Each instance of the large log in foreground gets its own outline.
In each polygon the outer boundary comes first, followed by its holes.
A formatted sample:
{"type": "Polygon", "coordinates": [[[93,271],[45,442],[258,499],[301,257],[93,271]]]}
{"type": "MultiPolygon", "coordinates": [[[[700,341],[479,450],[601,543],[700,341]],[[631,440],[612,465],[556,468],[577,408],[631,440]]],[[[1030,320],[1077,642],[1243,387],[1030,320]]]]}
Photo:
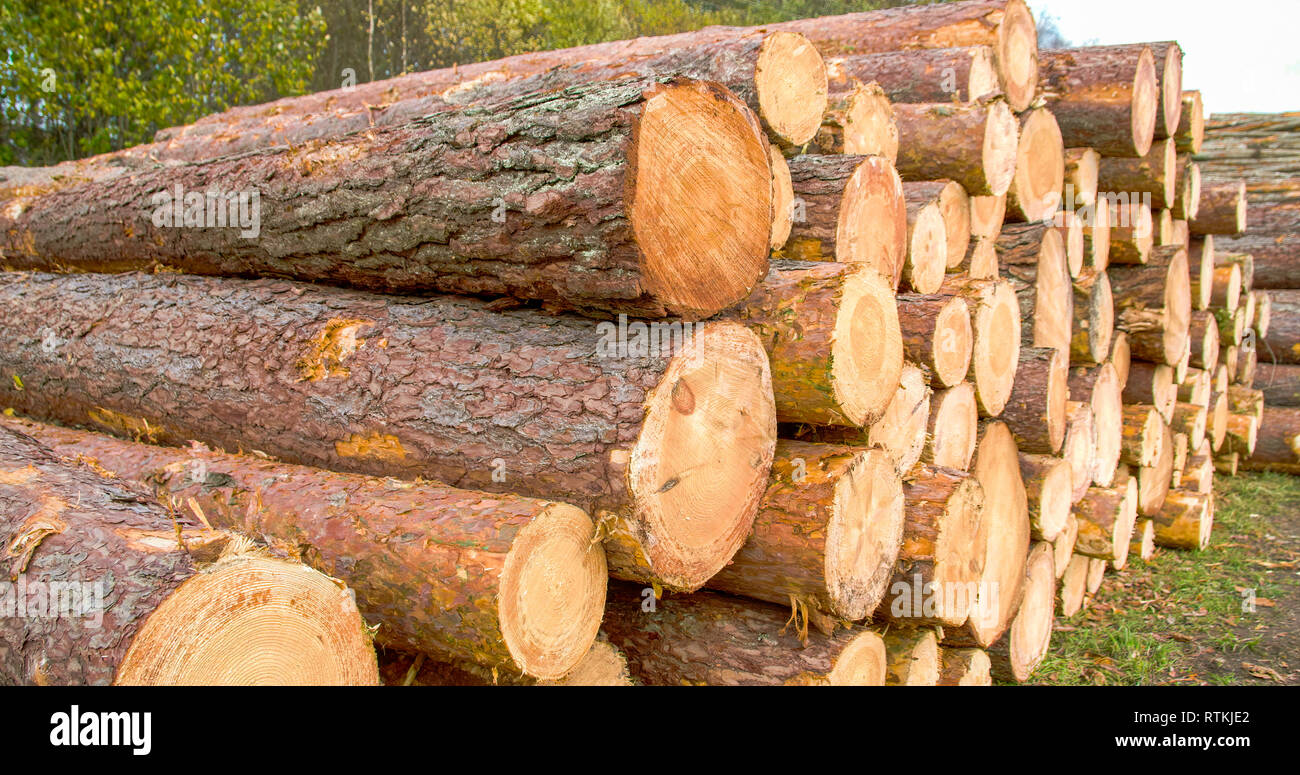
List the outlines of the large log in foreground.
{"type": "Polygon", "coordinates": [[[84,463],[63,460],[25,434],[0,428],[0,537],[10,561],[7,576],[22,591],[17,610],[0,619],[0,676],[7,684],[152,684],[181,685],[266,683],[375,685],[379,681],[374,651],[366,627],[346,589],[324,574],[252,551],[251,541],[208,528],[192,517],[172,513],[140,487],[109,479],[84,463]],[[37,589],[48,596],[36,603],[37,589]]]}
{"type": "Polygon", "coordinates": [[[0,424],[28,433],[65,458],[80,457],[118,477],[149,485],[163,504],[174,504],[177,512],[200,516],[213,526],[284,543],[314,567],[349,584],[366,621],[379,627],[375,637],[383,644],[544,680],[559,680],[580,662],[594,641],[602,616],[607,578],[605,559],[590,518],[580,509],[561,503],[325,471],[203,449],[158,447],[99,434],[1,417],[0,424]]]}
{"type": "Polygon", "coordinates": [[[744,298],[766,272],[772,213],[770,151],[750,111],[718,84],[688,80],[622,79],[434,114],[400,126],[343,136],[330,141],[139,173],[20,199],[0,216],[7,262],[16,267],[118,271],[167,267],[200,274],[233,275],[267,274],[389,291],[435,290],[452,293],[514,295],[582,309],[609,310],[644,316],[706,317],[744,298]]]}
{"type": "Polygon", "coordinates": [[[11,273],[0,278],[9,335],[0,346],[0,368],[23,381],[9,380],[0,401],[26,415],[179,445],[194,439],[231,451],[255,449],[290,462],[361,474],[430,478],[459,487],[521,494],[573,503],[603,523],[612,574],[695,590],[733,555],[749,531],[767,479],[776,433],[768,359],[756,335],[735,322],[710,322],[672,336],[620,334],[618,325],[524,311],[493,312],[490,304],[466,298],[399,299],[270,280],[247,281],[179,275],[48,275],[11,273]],[[234,346],[250,354],[246,359],[222,358],[234,346]]]}

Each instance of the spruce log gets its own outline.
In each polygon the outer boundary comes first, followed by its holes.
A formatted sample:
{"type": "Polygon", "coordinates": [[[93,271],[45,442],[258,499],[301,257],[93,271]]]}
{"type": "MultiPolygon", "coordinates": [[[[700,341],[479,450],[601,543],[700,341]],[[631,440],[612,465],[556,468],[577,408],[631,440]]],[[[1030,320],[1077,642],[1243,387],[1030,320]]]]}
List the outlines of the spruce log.
{"type": "Polygon", "coordinates": [[[1006,194],[1015,174],[1019,140],[1019,129],[1015,116],[1003,100],[995,99],[966,104],[942,103],[896,104],[895,109],[900,141],[897,168],[903,179],[919,181],[950,179],[962,185],[968,193],[980,196],[1006,194]]]}
{"type": "Polygon", "coordinates": [[[281,276],[381,290],[506,295],[537,299],[577,309],[705,318],[745,297],[766,272],[772,213],[769,149],[750,111],[724,88],[710,82],[650,78],[597,83],[496,104],[443,111],[408,123],[290,148],[281,147],[123,176],[23,199],[0,216],[8,263],[17,268],[116,271],[168,268],[197,274],[281,276]],[[230,210],[257,216],[223,228],[230,210]]]}
{"type": "Polygon", "coordinates": [[[1001,275],[1011,282],[1017,293],[1023,330],[1021,338],[1036,347],[1049,347],[1059,350],[1068,356],[1070,350],[1074,295],[1060,232],[1053,226],[1039,222],[1021,225],[1006,225],[998,241],[1001,275]]]}
{"type": "Polygon", "coordinates": [[[969,306],[965,299],[957,296],[910,294],[899,294],[897,298],[897,311],[905,354],[910,361],[925,368],[929,372],[930,382],[935,388],[956,386],[961,383],[969,371],[973,344],[973,336],[969,306]]]}
{"type": "Polygon", "coordinates": [[[1022,600],[1007,635],[989,648],[992,673],[999,681],[1026,682],[1046,655],[1049,647],[1054,621],[1056,590],[1056,578],[1052,545],[1046,542],[1037,542],[1030,551],[1025,567],[1022,600]]]}
{"type": "Polygon", "coordinates": [[[1300,291],[1270,290],[1271,320],[1266,336],[1263,336],[1258,349],[1263,353],[1263,360],[1273,363],[1300,364],[1300,291]]]}
{"type": "Polygon", "coordinates": [[[959,275],[949,275],[941,289],[942,294],[962,296],[971,308],[973,337],[970,377],[975,386],[981,415],[994,417],[1000,414],[1010,397],[1019,361],[1021,333],[1019,304],[1014,289],[1010,283],[992,280],[972,280],[959,275]]]}
{"type": "Polygon", "coordinates": [[[916,198],[927,198],[937,203],[941,211],[946,235],[946,270],[954,270],[960,267],[967,253],[972,237],[971,210],[970,198],[960,184],[950,180],[904,183],[904,190],[909,199],[916,198]]]}
{"type": "Polygon", "coordinates": [[[8,685],[114,685],[295,684],[377,685],[379,678],[370,635],[346,588],[332,578],[291,561],[276,559],[254,550],[250,541],[209,527],[188,514],[169,511],[142,487],[106,476],[87,463],[61,457],[26,434],[4,427],[0,432],[0,537],[7,549],[10,611],[0,621],[0,674],[8,685]]]}
{"type": "Polygon", "coordinates": [[[931,408],[922,460],[930,464],[963,471],[968,470],[974,453],[978,434],[978,410],[974,386],[967,381],[948,389],[936,391],[931,398],[931,408]]]}
{"type": "Polygon", "coordinates": [[[925,627],[910,627],[896,628],[892,627],[885,630],[883,634],[887,655],[886,685],[903,686],[934,686],[938,683],[940,671],[940,660],[938,638],[934,629],[925,627]]]}
{"type": "Polygon", "coordinates": [[[1071,400],[1088,402],[1093,414],[1093,482],[1100,486],[1107,487],[1112,485],[1121,454],[1123,414],[1122,403],[1122,390],[1114,367],[1110,362],[1093,368],[1083,367],[1072,369],[1069,381],[1071,400]]]}
{"type": "Polygon", "coordinates": [[[931,196],[927,189],[909,189],[909,184],[903,184],[907,207],[907,246],[903,277],[906,286],[916,293],[934,293],[943,281],[947,266],[947,225],[944,219],[944,213],[936,197],[931,196]]]}
{"type": "Polygon", "coordinates": [[[838,155],[804,155],[788,160],[795,202],[791,236],[780,250],[773,252],[773,258],[863,264],[870,266],[897,286],[904,267],[907,239],[907,212],[900,178],[888,162],[878,157],[838,155]]]}
{"type": "Polygon", "coordinates": [[[542,680],[556,680],[573,670],[591,648],[603,613],[607,573],[603,549],[596,542],[593,521],[582,511],[567,504],[463,490],[425,482],[412,484],[272,462],[255,457],[212,452],[200,447],[168,448],[121,440],[99,434],[3,418],[0,424],[32,434],[64,458],[81,457],[117,477],[149,485],[159,501],[216,527],[292,545],[315,569],[346,582],[356,595],[357,605],[383,645],[434,655],[451,662],[471,662],[542,680]]]}
{"type": "Polygon", "coordinates": [[[800,640],[797,627],[790,624],[790,608],[705,592],[688,595],[669,595],[654,601],[654,590],[629,584],[612,584],[603,627],[611,643],[626,653],[629,671],[645,685],[884,685],[886,672],[886,653],[881,635],[866,629],[840,630],[829,636],[809,632],[806,642],[800,640]]]}
{"type": "Polygon", "coordinates": [[[1064,160],[1065,164],[1065,195],[1062,200],[1066,207],[1075,206],[1094,206],[1097,200],[1100,156],[1095,149],[1086,147],[1072,147],[1065,150],[1064,160]]]}
{"type": "Polygon", "coordinates": [[[1203,181],[1197,215],[1189,224],[1191,233],[1195,235],[1237,235],[1247,230],[1247,201],[1245,180],[1234,181],[1203,181]]]}
{"type": "Polygon", "coordinates": [[[768,359],[756,335],[734,322],[710,322],[652,337],[620,335],[618,325],[523,310],[497,312],[484,302],[465,298],[397,299],[352,291],[322,290],[281,280],[246,281],[178,275],[0,275],[9,335],[0,347],[0,371],[22,376],[3,387],[2,403],[30,416],[178,445],[193,439],[228,450],[255,449],[292,463],[370,475],[431,478],[455,486],[566,501],[591,513],[606,532],[611,574],[693,590],[720,569],[744,541],[766,483],[776,431],[768,359]],[[247,359],[221,359],[232,346],[251,354],[247,359]]]}
{"type": "Polygon", "coordinates": [[[1172,208],[1176,193],[1177,162],[1176,147],[1171,139],[1155,141],[1148,153],[1137,158],[1103,156],[1099,165],[1098,186],[1101,191],[1128,193],[1131,198],[1141,194],[1144,202],[1150,197],[1149,204],[1153,209],[1172,208]]]}
{"type": "Polygon", "coordinates": [[[1045,108],[1036,108],[1024,114],[1021,119],[1015,171],[1011,184],[1007,191],[1007,215],[1014,220],[1032,222],[1050,219],[1058,210],[1061,204],[1065,175],[1065,146],[1059,126],[1051,111],[1045,108]]]}
{"type": "Polygon", "coordinates": [[[1109,271],[1115,307],[1118,311],[1117,326],[1129,332],[1131,343],[1133,335],[1146,332],[1159,332],[1163,346],[1165,363],[1176,364],[1182,358],[1187,347],[1191,308],[1190,282],[1186,250],[1172,246],[1158,249],[1157,254],[1168,250],[1167,263],[1155,263],[1145,266],[1114,267],[1109,271]]]}
{"type": "Polygon", "coordinates": [[[904,488],[891,460],[882,450],[781,440],[777,446],[771,476],[750,536],[729,564],[708,581],[709,588],[782,605],[797,600],[801,606],[852,622],[869,616],[885,597],[904,536],[904,488]]]}
{"type": "Polygon", "coordinates": [[[1015,438],[1019,449],[1024,452],[1053,455],[1060,451],[1064,440],[1067,418],[1069,362],[1068,355],[1054,348],[1023,348],[1021,352],[1012,392],[1001,416],[1015,438]]]}
{"type": "Polygon", "coordinates": [[[1181,102],[1181,115],[1177,131],[1174,135],[1179,153],[1186,153],[1197,154],[1201,152],[1205,131],[1203,104],[1201,92],[1194,90],[1186,90],[1182,93],[1181,102]]]}
{"type": "Polygon", "coordinates": [[[769,357],[779,421],[856,426],[870,425],[882,416],[894,394],[903,364],[903,343],[897,306],[887,280],[870,270],[856,265],[777,261],[766,278],[749,298],[729,314],[756,333],[769,357]]]}
{"type": "Polygon", "coordinates": [[[1161,104],[1154,58],[1150,48],[1140,45],[1100,46],[1039,51],[1040,87],[1047,105],[1055,114],[1067,147],[1092,147],[1105,156],[1128,157],[1144,157],[1150,149],[1161,104]]]}
{"type": "Polygon", "coordinates": [[[865,430],[866,443],[881,447],[894,461],[897,472],[901,475],[910,470],[920,459],[924,450],[930,411],[931,389],[928,384],[928,379],[923,370],[910,364],[905,364],[894,396],[880,419],[865,430]]]}

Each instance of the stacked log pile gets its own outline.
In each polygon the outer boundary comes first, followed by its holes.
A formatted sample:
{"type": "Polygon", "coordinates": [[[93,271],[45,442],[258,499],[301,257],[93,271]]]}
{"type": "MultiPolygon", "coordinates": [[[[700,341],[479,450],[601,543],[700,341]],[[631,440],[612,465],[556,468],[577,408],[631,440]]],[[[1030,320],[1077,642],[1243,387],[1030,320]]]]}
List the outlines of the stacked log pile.
{"type": "MultiPolygon", "coordinates": [[[[967,0],[742,29],[724,28],[529,55],[232,111],[164,132],[150,145],[51,169],[0,172],[0,302],[7,314],[0,354],[2,424],[40,464],[128,483],[163,510],[257,542],[348,586],[382,650],[389,683],[964,685],[1027,681],[1047,653],[1056,615],[1073,616],[1112,573],[1162,547],[1198,550],[1211,536],[1214,473],[1263,439],[1245,331],[1268,327],[1270,300],[1253,294],[1256,265],[1213,242],[1230,202],[1189,155],[1199,147],[1199,100],[1181,88],[1181,50],[1172,42],[1037,52],[1035,24],[1022,0],[967,0]],[[222,206],[202,192],[259,193],[258,234],[207,218],[222,206]]],[[[45,500],[0,525],[29,532],[45,500]]]]}

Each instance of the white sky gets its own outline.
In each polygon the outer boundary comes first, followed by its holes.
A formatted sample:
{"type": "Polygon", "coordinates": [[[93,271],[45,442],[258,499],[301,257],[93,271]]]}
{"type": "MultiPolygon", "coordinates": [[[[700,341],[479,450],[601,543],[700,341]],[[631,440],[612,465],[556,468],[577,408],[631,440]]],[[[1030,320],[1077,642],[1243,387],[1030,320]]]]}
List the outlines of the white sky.
{"type": "Polygon", "coordinates": [[[1074,45],[1109,44],[1167,40],[1178,40],[1184,51],[1184,89],[1200,89],[1207,113],[1300,111],[1300,0],[1027,0],[1037,20],[1050,12],[1063,36],[1074,45]]]}

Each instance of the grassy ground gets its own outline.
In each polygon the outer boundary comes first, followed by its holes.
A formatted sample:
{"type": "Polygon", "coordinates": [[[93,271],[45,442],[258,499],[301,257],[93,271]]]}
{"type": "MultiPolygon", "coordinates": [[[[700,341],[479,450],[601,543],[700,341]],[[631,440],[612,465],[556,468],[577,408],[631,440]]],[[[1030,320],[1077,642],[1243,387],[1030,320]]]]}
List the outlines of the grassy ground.
{"type": "Polygon", "coordinates": [[[1090,606],[1069,619],[1058,619],[1049,654],[1031,681],[1040,684],[1187,684],[1300,683],[1300,477],[1275,474],[1243,474],[1235,478],[1216,476],[1217,511],[1211,548],[1197,554],[1159,548],[1151,563],[1132,560],[1122,573],[1110,572],[1090,606]],[[1243,606],[1250,589],[1254,591],[1254,612],[1243,606]]]}

